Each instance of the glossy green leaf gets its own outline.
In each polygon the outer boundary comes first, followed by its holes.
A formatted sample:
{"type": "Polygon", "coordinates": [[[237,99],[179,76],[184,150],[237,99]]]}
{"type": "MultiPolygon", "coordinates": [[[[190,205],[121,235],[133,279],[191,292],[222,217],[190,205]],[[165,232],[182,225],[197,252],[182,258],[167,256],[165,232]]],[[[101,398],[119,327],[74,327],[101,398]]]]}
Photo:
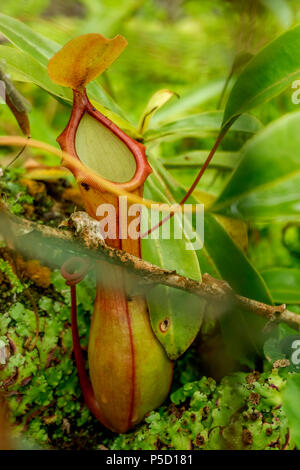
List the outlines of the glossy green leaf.
{"type": "MultiPolygon", "coordinates": [[[[228,232],[216,217],[212,214],[206,212],[204,228],[205,240],[205,248],[206,252],[200,253],[199,261],[202,268],[201,256],[210,256],[222,279],[226,280],[236,292],[242,295],[268,303],[272,302],[270,295],[262,278],[240,248],[230,236],[228,232]]],[[[265,323],[263,319],[255,316],[251,313],[230,308],[228,314],[221,316],[220,321],[222,331],[222,335],[227,348],[235,359],[251,367],[254,366],[255,357],[261,353],[261,348],[263,343],[262,330],[265,323]]]]}
{"type": "MultiPolygon", "coordinates": [[[[209,274],[214,275],[218,273],[219,277],[229,282],[236,292],[264,302],[271,303],[272,299],[264,281],[260,275],[240,248],[236,244],[230,236],[224,226],[223,221],[219,220],[217,216],[207,211],[206,210],[204,220],[204,249],[196,251],[200,262],[201,271],[204,272],[201,261],[208,257],[212,263],[214,270],[208,270],[209,274]]],[[[176,200],[180,200],[186,192],[177,182],[175,182],[170,175],[168,187],[172,193],[176,200]]],[[[205,200],[196,192],[189,200],[190,203],[205,203],[205,200]]],[[[164,181],[166,182],[165,176],[164,181]]]]}
{"type": "MultiPolygon", "coordinates": [[[[213,276],[226,280],[237,293],[267,303],[272,304],[271,296],[263,279],[241,249],[234,241],[229,234],[228,227],[224,228],[224,222],[205,210],[204,223],[204,248],[196,251],[202,273],[206,272],[213,276]]],[[[255,364],[248,359],[259,354],[262,343],[261,333],[264,323],[262,319],[246,312],[231,310],[229,305],[229,313],[221,318],[221,323],[224,334],[224,339],[228,348],[234,356],[242,362],[252,366],[255,364]]],[[[167,171],[162,177],[177,201],[181,200],[185,192],[181,185],[172,179],[167,171]]],[[[204,202],[202,197],[195,194],[187,201],[191,203],[204,202]]]]}
{"type": "Polygon", "coordinates": [[[299,425],[300,419],[300,409],[299,405],[300,401],[300,373],[288,377],[287,383],[284,390],[283,395],[283,408],[288,420],[291,435],[296,444],[298,449],[300,449],[300,429],[299,425]]]}
{"type": "Polygon", "coordinates": [[[239,52],[241,53],[237,53],[234,59],[223,88],[218,102],[217,109],[220,109],[223,101],[223,99],[226,93],[233,76],[243,69],[243,68],[249,61],[253,56],[254,55],[248,52],[239,52]]]}
{"type": "Polygon", "coordinates": [[[236,55],[233,62],[231,70],[232,74],[236,74],[250,61],[253,56],[254,55],[248,52],[241,52],[236,55]]]}
{"type": "Polygon", "coordinates": [[[45,67],[35,60],[28,54],[10,46],[0,45],[0,57],[5,63],[8,70],[16,80],[33,83],[48,92],[64,101],[71,103],[72,101],[72,92],[56,84],[49,78],[46,67],[45,67]]]}
{"type": "Polygon", "coordinates": [[[192,110],[197,108],[220,94],[224,85],[224,80],[215,80],[205,85],[197,86],[180,96],[178,100],[172,100],[156,113],[152,120],[152,127],[158,127],[162,123],[169,121],[174,121],[174,119],[185,115],[192,110]]]}
{"type": "MultiPolygon", "coordinates": [[[[174,360],[183,353],[191,344],[201,327],[205,302],[188,293],[163,286],[159,286],[150,290],[147,297],[152,327],[158,339],[163,345],[169,357],[174,360]]],[[[185,235],[182,239],[175,239],[173,222],[179,227],[181,223],[179,217],[175,214],[174,219],[170,225],[171,229],[169,239],[163,239],[161,235],[155,239],[142,239],[142,257],[148,261],[164,268],[174,270],[183,275],[198,280],[202,279],[198,261],[195,251],[186,249],[186,244],[188,240],[185,235]]],[[[146,181],[144,195],[147,198],[161,202],[174,202],[165,195],[169,193],[156,174],[152,174],[146,181]]]]}
{"type": "Polygon", "coordinates": [[[271,303],[271,298],[265,283],[253,265],[240,248],[235,243],[219,220],[214,215],[207,212],[205,218],[204,230],[205,234],[205,247],[223,279],[227,280],[236,292],[242,295],[246,295],[251,298],[265,302],[271,303]]]}
{"type": "MultiPolygon", "coordinates": [[[[209,154],[209,150],[203,150],[199,151],[195,150],[196,151],[188,151],[183,154],[176,156],[162,158],[160,159],[166,168],[199,168],[203,165],[207,158],[209,154]]],[[[217,168],[231,170],[235,168],[239,162],[241,157],[240,152],[220,151],[215,153],[214,157],[210,165],[210,168],[217,168]]]]}
{"type": "Polygon", "coordinates": [[[263,271],[261,273],[271,293],[274,302],[280,303],[295,304],[300,303],[300,269],[292,268],[271,268],[263,271]]]}
{"type": "Polygon", "coordinates": [[[146,131],[149,126],[151,120],[157,111],[165,105],[175,94],[171,91],[167,89],[162,89],[153,94],[149,100],[145,109],[141,116],[140,121],[138,126],[138,130],[142,135],[146,131]]]}
{"type": "Polygon", "coordinates": [[[32,57],[44,66],[47,66],[49,60],[57,51],[61,47],[57,43],[37,33],[29,27],[20,21],[12,17],[0,13],[0,30],[4,36],[6,36],[17,48],[26,52],[32,57]]]}
{"type": "Polygon", "coordinates": [[[231,91],[225,110],[222,126],[224,127],[240,115],[276,96],[292,83],[296,78],[300,76],[300,58],[299,54],[300,42],[300,25],[285,33],[262,49],[246,66],[237,80],[231,91]]]}
{"type": "MultiPolygon", "coordinates": [[[[178,139],[190,136],[198,137],[206,133],[219,132],[222,123],[223,113],[222,111],[215,111],[211,112],[208,112],[192,115],[182,119],[172,122],[166,124],[157,129],[149,129],[145,134],[145,141],[151,141],[161,139],[178,139]]],[[[231,129],[233,131],[252,133],[258,132],[262,126],[258,119],[250,115],[245,114],[238,119],[233,125],[231,129]]]]}
{"type": "Polygon", "coordinates": [[[213,211],[249,220],[261,219],[266,220],[284,219],[289,220],[294,220],[300,216],[300,156],[299,152],[300,144],[300,111],[284,116],[271,124],[247,142],[241,151],[242,159],[225,188],[212,208],[213,211]]]}

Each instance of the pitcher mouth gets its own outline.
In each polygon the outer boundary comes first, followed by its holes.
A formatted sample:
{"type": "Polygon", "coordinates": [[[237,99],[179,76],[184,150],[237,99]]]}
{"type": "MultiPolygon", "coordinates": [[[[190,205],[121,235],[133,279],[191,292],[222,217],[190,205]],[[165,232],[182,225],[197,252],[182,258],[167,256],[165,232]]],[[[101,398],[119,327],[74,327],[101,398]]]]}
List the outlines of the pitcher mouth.
{"type": "MultiPolygon", "coordinates": [[[[135,160],[136,168],[134,175],[129,181],[121,183],[116,182],[112,182],[108,179],[104,178],[114,184],[119,188],[130,192],[134,191],[143,185],[147,177],[152,171],[147,159],[145,146],[141,143],[131,138],[109,119],[97,110],[91,103],[88,98],[85,90],[81,91],[73,90],[73,109],[67,126],[57,139],[62,149],[81,161],[76,150],[75,142],[77,130],[81,120],[86,113],[108,129],[123,142],[130,151],[135,160]]],[[[89,174],[85,174],[69,161],[65,166],[74,174],[79,184],[86,185],[100,191],[106,191],[89,175],[92,171],[96,176],[96,172],[87,167],[89,171],[89,174]]],[[[81,162],[83,166],[87,165],[81,162]]]]}

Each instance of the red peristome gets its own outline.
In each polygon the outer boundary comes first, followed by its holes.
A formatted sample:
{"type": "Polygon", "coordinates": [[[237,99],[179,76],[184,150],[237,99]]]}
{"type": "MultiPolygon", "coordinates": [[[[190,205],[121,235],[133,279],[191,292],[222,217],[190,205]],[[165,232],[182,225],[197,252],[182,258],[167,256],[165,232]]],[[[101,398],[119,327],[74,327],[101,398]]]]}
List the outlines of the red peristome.
{"type": "MultiPolygon", "coordinates": [[[[74,156],[75,158],[79,159],[75,146],[75,137],[81,119],[86,112],[114,133],[128,148],[132,153],[136,161],[136,171],[133,177],[129,182],[123,183],[117,183],[120,188],[131,192],[142,186],[148,176],[153,171],[147,160],[145,152],[145,147],[142,143],[138,142],[130,137],[111,121],[96,109],[90,102],[85,92],[80,92],[73,89],[73,107],[71,116],[67,126],[57,140],[63,150],[74,156]]],[[[66,165],[75,176],[79,184],[84,183],[97,190],[102,191],[101,187],[88,175],[81,174],[76,167],[68,163],[66,165]]]]}

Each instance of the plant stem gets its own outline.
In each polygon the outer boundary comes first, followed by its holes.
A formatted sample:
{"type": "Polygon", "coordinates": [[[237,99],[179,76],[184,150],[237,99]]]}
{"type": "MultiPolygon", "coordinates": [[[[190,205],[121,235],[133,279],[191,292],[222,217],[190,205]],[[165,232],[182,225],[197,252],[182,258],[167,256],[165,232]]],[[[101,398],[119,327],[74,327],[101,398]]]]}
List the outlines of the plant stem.
{"type": "MultiPolygon", "coordinates": [[[[193,183],[183,198],[178,204],[183,205],[191,195],[197,186],[199,182],[207,168],[218,148],[223,139],[231,126],[227,126],[220,132],[213,147],[210,152],[207,158],[193,183]]],[[[171,212],[157,224],[149,229],[149,230],[140,236],[143,238],[147,236],[162,225],[164,223],[170,219],[174,216],[174,212],[171,212]]]]}

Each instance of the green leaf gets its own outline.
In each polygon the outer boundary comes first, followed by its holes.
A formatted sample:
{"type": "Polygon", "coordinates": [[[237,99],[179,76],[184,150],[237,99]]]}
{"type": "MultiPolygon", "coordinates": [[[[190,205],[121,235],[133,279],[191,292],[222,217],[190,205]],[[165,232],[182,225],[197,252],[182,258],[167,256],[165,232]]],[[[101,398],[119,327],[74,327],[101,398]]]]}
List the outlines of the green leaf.
{"type": "Polygon", "coordinates": [[[0,45],[0,58],[4,60],[9,72],[13,74],[14,78],[21,81],[32,83],[42,88],[49,93],[67,102],[72,103],[72,95],[71,91],[55,84],[48,76],[47,69],[34,59],[27,53],[21,51],[9,46],[0,45]]]}
{"type": "Polygon", "coordinates": [[[246,112],[255,107],[278,95],[296,79],[300,74],[300,58],[299,54],[300,42],[300,25],[285,33],[262,49],[246,66],[237,80],[231,91],[225,110],[222,126],[223,128],[228,125],[241,114],[246,112]]]}
{"type": "MultiPolygon", "coordinates": [[[[174,360],[183,353],[190,345],[196,336],[201,326],[205,302],[198,298],[185,292],[162,286],[158,286],[150,290],[147,298],[152,327],[158,339],[163,345],[169,357],[174,360]]],[[[186,244],[188,240],[185,235],[182,239],[174,239],[174,224],[181,226],[179,216],[175,214],[174,219],[170,225],[171,229],[169,239],[157,238],[142,239],[142,251],[143,259],[164,268],[174,270],[183,275],[198,280],[202,279],[197,256],[195,250],[186,250],[186,244]]],[[[167,196],[168,192],[156,174],[152,174],[146,181],[144,195],[147,198],[161,202],[172,202],[167,196]]]]}
{"type": "Polygon", "coordinates": [[[298,449],[300,449],[300,425],[299,427],[300,419],[300,409],[299,405],[300,401],[300,374],[295,374],[287,379],[287,383],[285,389],[283,393],[283,408],[288,420],[292,438],[296,443],[298,449]]]}
{"type": "Polygon", "coordinates": [[[248,52],[242,52],[240,53],[239,53],[235,56],[231,70],[232,75],[235,74],[237,74],[252,58],[253,56],[254,55],[248,52]]]}
{"type": "MultiPolygon", "coordinates": [[[[262,277],[248,259],[241,248],[234,241],[230,235],[230,219],[221,217],[211,213],[206,207],[204,221],[204,247],[200,250],[196,251],[200,263],[201,273],[207,272],[212,276],[216,275],[230,283],[234,290],[241,295],[246,295],[257,300],[268,303],[272,302],[271,296],[262,277]],[[203,269],[202,262],[206,267],[207,269],[203,269]],[[209,264],[204,261],[209,259],[209,264]]],[[[168,189],[176,201],[180,201],[186,192],[180,183],[173,179],[169,172],[160,166],[151,159],[152,168],[155,165],[168,189]]],[[[188,199],[188,203],[202,203],[206,206],[211,205],[212,196],[197,191],[188,199]]]]}
{"type": "Polygon", "coordinates": [[[223,101],[223,99],[227,91],[229,85],[233,76],[243,69],[243,68],[249,61],[253,56],[254,55],[250,53],[245,51],[238,53],[234,58],[233,63],[230,70],[221,93],[217,107],[217,109],[220,109],[223,101]]]}
{"type": "Polygon", "coordinates": [[[155,113],[169,101],[175,94],[175,93],[167,89],[162,89],[153,94],[148,102],[146,107],[141,117],[139,123],[138,130],[142,135],[146,131],[149,126],[151,120],[155,113]]]}
{"type": "Polygon", "coordinates": [[[271,268],[263,271],[261,273],[271,293],[274,302],[280,303],[295,304],[300,303],[300,269],[292,268],[271,268]]]}
{"type": "Polygon", "coordinates": [[[212,211],[249,220],[279,220],[279,218],[286,220],[294,220],[300,216],[300,156],[299,152],[300,142],[300,112],[295,112],[284,116],[271,124],[247,142],[241,151],[242,159],[225,188],[213,206],[212,211]]]}
{"type": "Polygon", "coordinates": [[[269,363],[273,365],[275,361],[277,361],[281,359],[285,359],[286,357],[284,353],[281,349],[280,341],[276,337],[271,336],[264,344],[263,350],[266,358],[269,363]]]}
{"type": "MultiPolygon", "coordinates": [[[[223,111],[214,111],[212,112],[208,112],[192,115],[164,125],[157,129],[149,129],[145,134],[145,142],[165,138],[174,139],[178,139],[190,136],[198,137],[206,133],[219,132],[222,123],[223,111]]],[[[255,117],[246,114],[240,117],[234,124],[230,130],[235,131],[249,133],[256,133],[261,129],[262,125],[255,117]]]]}
{"type": "MultiPolygon", "coordinates": [[[[106,94],[99,82],[99,77],[96,80],[88,84],[86,88],[91,101],[96,101],[96,103],[100,104],[104,111],[105,112],[101,111],[103,114],[108,115],[107,112],[110,111],[115,116],[120,119],[121,119],[125,122],[128,122],[124,118],[124,113],[121,111],[119,106],[114,102],[110,96],[106,94]]],[[[129,123],[130,127],[134,129],[129,123]]],[[[137,133],[136,129],[134,133],[137,133]]]]}
{"type": "Polygon", "coordinates": [[[16,19],[0,13],[0,30],[4,36],[5,36],[19,49],[27,53],[37,61],[45,66],[47,66],[49,59],[57,52],[60,47],[60,45],[53,41],[37,33],[20,21],[16,19]]]}
{"type": "MultiPolygon", "coordinates": [[[[176,156],[161,158],[160,160],[166,168],[188,168],[190,169],[195,168],[199,168],[203,165],[207,158],[209,154],[209,150],[202,150],[200,151],[196,150],[194,151],[188,151],[182,154],[176,156]]],[[[210,164],[209,168],[217,168],[231,170],[235,168],[239,162],[241,158],[240,152],[221,151],[216,152],[212,161],[210,164]]]]}
{"type": "Polygon", "coordinates": [[[269,292],[262,278],[241,249],[236,244],[225,229],[220,221],[212,214],[206,212],[204,228],[205,236],[205,247],[218,270],[222,278],[226,280],[239,295],[247,295],[248,297],[268,303],[272,302],[269,292]]]}
{"type": "Polygon", "coordinates": [[[155,116],[153,117],[152,122],[153,127],[158,127],[161,123],[166,122],[187,114],[190,111],[195,109],[201,105],[214,98],[220,94],[224,85],[224,80],[215,80],[207,84],[199,86],[199,85],[183,94],[183,95],[179,97],[179,100],[173,100],[157,112],[155,116]]]}
{"type": "MultiPolygon", "coordinates": [[[[204,225],[204,248],[196,251],[202,273],[206,272],[213,276],[226,280],[238,294],[243,295],[267,303],[272,303],[271,296],[262,278],[240,247],[236,244],[229,234],[228,229],[228,224],[224,226],[224,221],[205,210],[204,225]]],[[[222,328],[226,345],[234,357],[247,364],[254,365],[251,361],[260,350],[262,342],[261,331],[265,322],[251,313],[232,310],[229,305],[224,307],[229,309],[229,313],[221,318],[222,328]]],[[[165,170],[162,176],[169,190],[178,202],[184,197],[185,191],[180,184],[173,180],[170,174],[165,170]]],[[[190,203],[204,202],[203,198],[196,193],[188,199],[190,203]]],[[[216,315],[221,312],[215,311],[216,315]]]]}
{"type": "MultiPolygon", "coordinates": [[[[201,258],[209,256],[222,279],[226,280],[237,293],[270,304],[272,301],[266,286],[263,280],[250,261],[236,244],[222,225],[213,214],[206,213],[204,227],[205,241],[204,250],[201,250],[198,255],[201,269],[202,265],[201,258]]],[[[250,313],[230,308],[228,314],[220,317],[220,322],[224,341],[228,350],[234,358],[238,359],[242,363],[254,368],[255,357],[260,354],[263,341],[261,332],[265,323],[263,319],[257,317],[250,313]]]]}

